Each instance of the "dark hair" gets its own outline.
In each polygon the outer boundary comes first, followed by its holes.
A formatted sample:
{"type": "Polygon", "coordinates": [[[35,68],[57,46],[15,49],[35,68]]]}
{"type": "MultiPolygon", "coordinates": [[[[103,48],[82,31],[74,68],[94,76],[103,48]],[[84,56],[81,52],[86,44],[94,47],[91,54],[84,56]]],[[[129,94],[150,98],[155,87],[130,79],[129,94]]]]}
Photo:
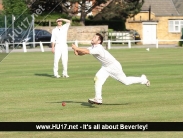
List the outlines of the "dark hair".
{"type": "Polygon", "coordinates": [[[100,44],[104,43],[103,42],[103,37],[100,33],[96,33],[97,36],[99,36],[99,40],[101,41],[100,44]]]}

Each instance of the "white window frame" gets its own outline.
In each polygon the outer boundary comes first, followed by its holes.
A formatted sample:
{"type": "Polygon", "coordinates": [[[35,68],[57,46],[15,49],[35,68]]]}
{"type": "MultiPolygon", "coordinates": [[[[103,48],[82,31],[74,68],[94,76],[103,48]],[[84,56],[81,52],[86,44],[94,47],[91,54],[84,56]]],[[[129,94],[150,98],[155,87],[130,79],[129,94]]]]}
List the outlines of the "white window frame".
{"type": "Polygon", "coordinates": [[[183,20],[169,20],[168,22],[168,26],[169,32],[176,33],[177,33],[181,32],[181,28],[183,28],[183,20]]]}

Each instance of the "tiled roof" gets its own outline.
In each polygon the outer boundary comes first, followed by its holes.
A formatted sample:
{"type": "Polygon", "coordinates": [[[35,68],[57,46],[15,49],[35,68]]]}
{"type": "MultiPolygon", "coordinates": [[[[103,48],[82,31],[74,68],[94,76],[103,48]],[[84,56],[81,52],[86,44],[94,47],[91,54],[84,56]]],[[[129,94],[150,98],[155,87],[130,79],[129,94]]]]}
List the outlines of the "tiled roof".
{"type": "Polygon", "coordinates": [[[175,7],[181,16],[182,14],[183,16],[183,0],[172,0],[175,6],[175,7]]]}
{"type": "Polygon", "coordinates": [[[147,11],[149,8],[150,5],[151,7],[151,12],[155,13],[157,17],[158,16],[170,16],[175,15],[173,16],[183,15],[183,0],[145,0],[144,4],[143,5],[141,10],[143,11],[147,11]]]}

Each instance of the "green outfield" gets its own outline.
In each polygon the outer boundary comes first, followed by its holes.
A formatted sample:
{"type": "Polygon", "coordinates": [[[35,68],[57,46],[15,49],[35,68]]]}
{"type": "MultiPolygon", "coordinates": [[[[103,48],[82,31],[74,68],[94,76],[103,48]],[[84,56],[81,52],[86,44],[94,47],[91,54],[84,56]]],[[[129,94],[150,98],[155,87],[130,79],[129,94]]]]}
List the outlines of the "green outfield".
{"type": "MultiPolygon", "coordinates": [[[[69,64],[68,71],[71,78],[61,78],[57,79],[53,77],[52,69],[53,67],[53,54],[50,52],[44,52],[10,53],[0,64],[0,121],[3,122],[183,122],[183,48],[161,48],[157,49],[153,48],[148,52],[145,48],[134,48],[128,49],[109,50],[122,65],[123,69],[127,76],[140,76],[145,73],[151,82],[151,86],[147,87],[144,85],[137,84],[126,86],[109,77],[103,87],[103,105],[92,105],[87,102],[88,98],[94,98],[94,83],[93,78],[100,67],[100,63],[96,59],[89,55],[81,56],[75,56],[71,50],[69,53],[69,64]],[[62,107],[62,101],[66,101],[66,106],[62,107]]],[[[0,137],[3,138],[58,138],[112,138],[163,138],[179,138],[183,136],[183,132],[0,132],[0,137]]],[[[62,67],[60,63],[60,76],[62,67]]]]}

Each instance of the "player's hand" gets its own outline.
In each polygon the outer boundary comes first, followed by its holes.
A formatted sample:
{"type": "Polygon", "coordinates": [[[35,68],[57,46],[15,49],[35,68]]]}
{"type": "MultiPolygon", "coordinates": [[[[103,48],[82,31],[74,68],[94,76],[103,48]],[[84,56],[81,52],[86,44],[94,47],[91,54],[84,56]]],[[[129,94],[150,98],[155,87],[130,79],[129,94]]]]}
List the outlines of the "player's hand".
{"type": "Polygon", "coordinates": [[[52,53],[55,53],[55,48],[53,46],[52,50],[52,53]]]}
{"type": "Polygon", "coordinates": [[[75,49],[74,51],[74,54],[77,55],[78,55],[78,53],[75,49]]]}
{"type": "Polygon", "coordinates": [[[72,49],[75,50],[76,50],[77,46],[74,44],[72,44],[72,49]]]}

